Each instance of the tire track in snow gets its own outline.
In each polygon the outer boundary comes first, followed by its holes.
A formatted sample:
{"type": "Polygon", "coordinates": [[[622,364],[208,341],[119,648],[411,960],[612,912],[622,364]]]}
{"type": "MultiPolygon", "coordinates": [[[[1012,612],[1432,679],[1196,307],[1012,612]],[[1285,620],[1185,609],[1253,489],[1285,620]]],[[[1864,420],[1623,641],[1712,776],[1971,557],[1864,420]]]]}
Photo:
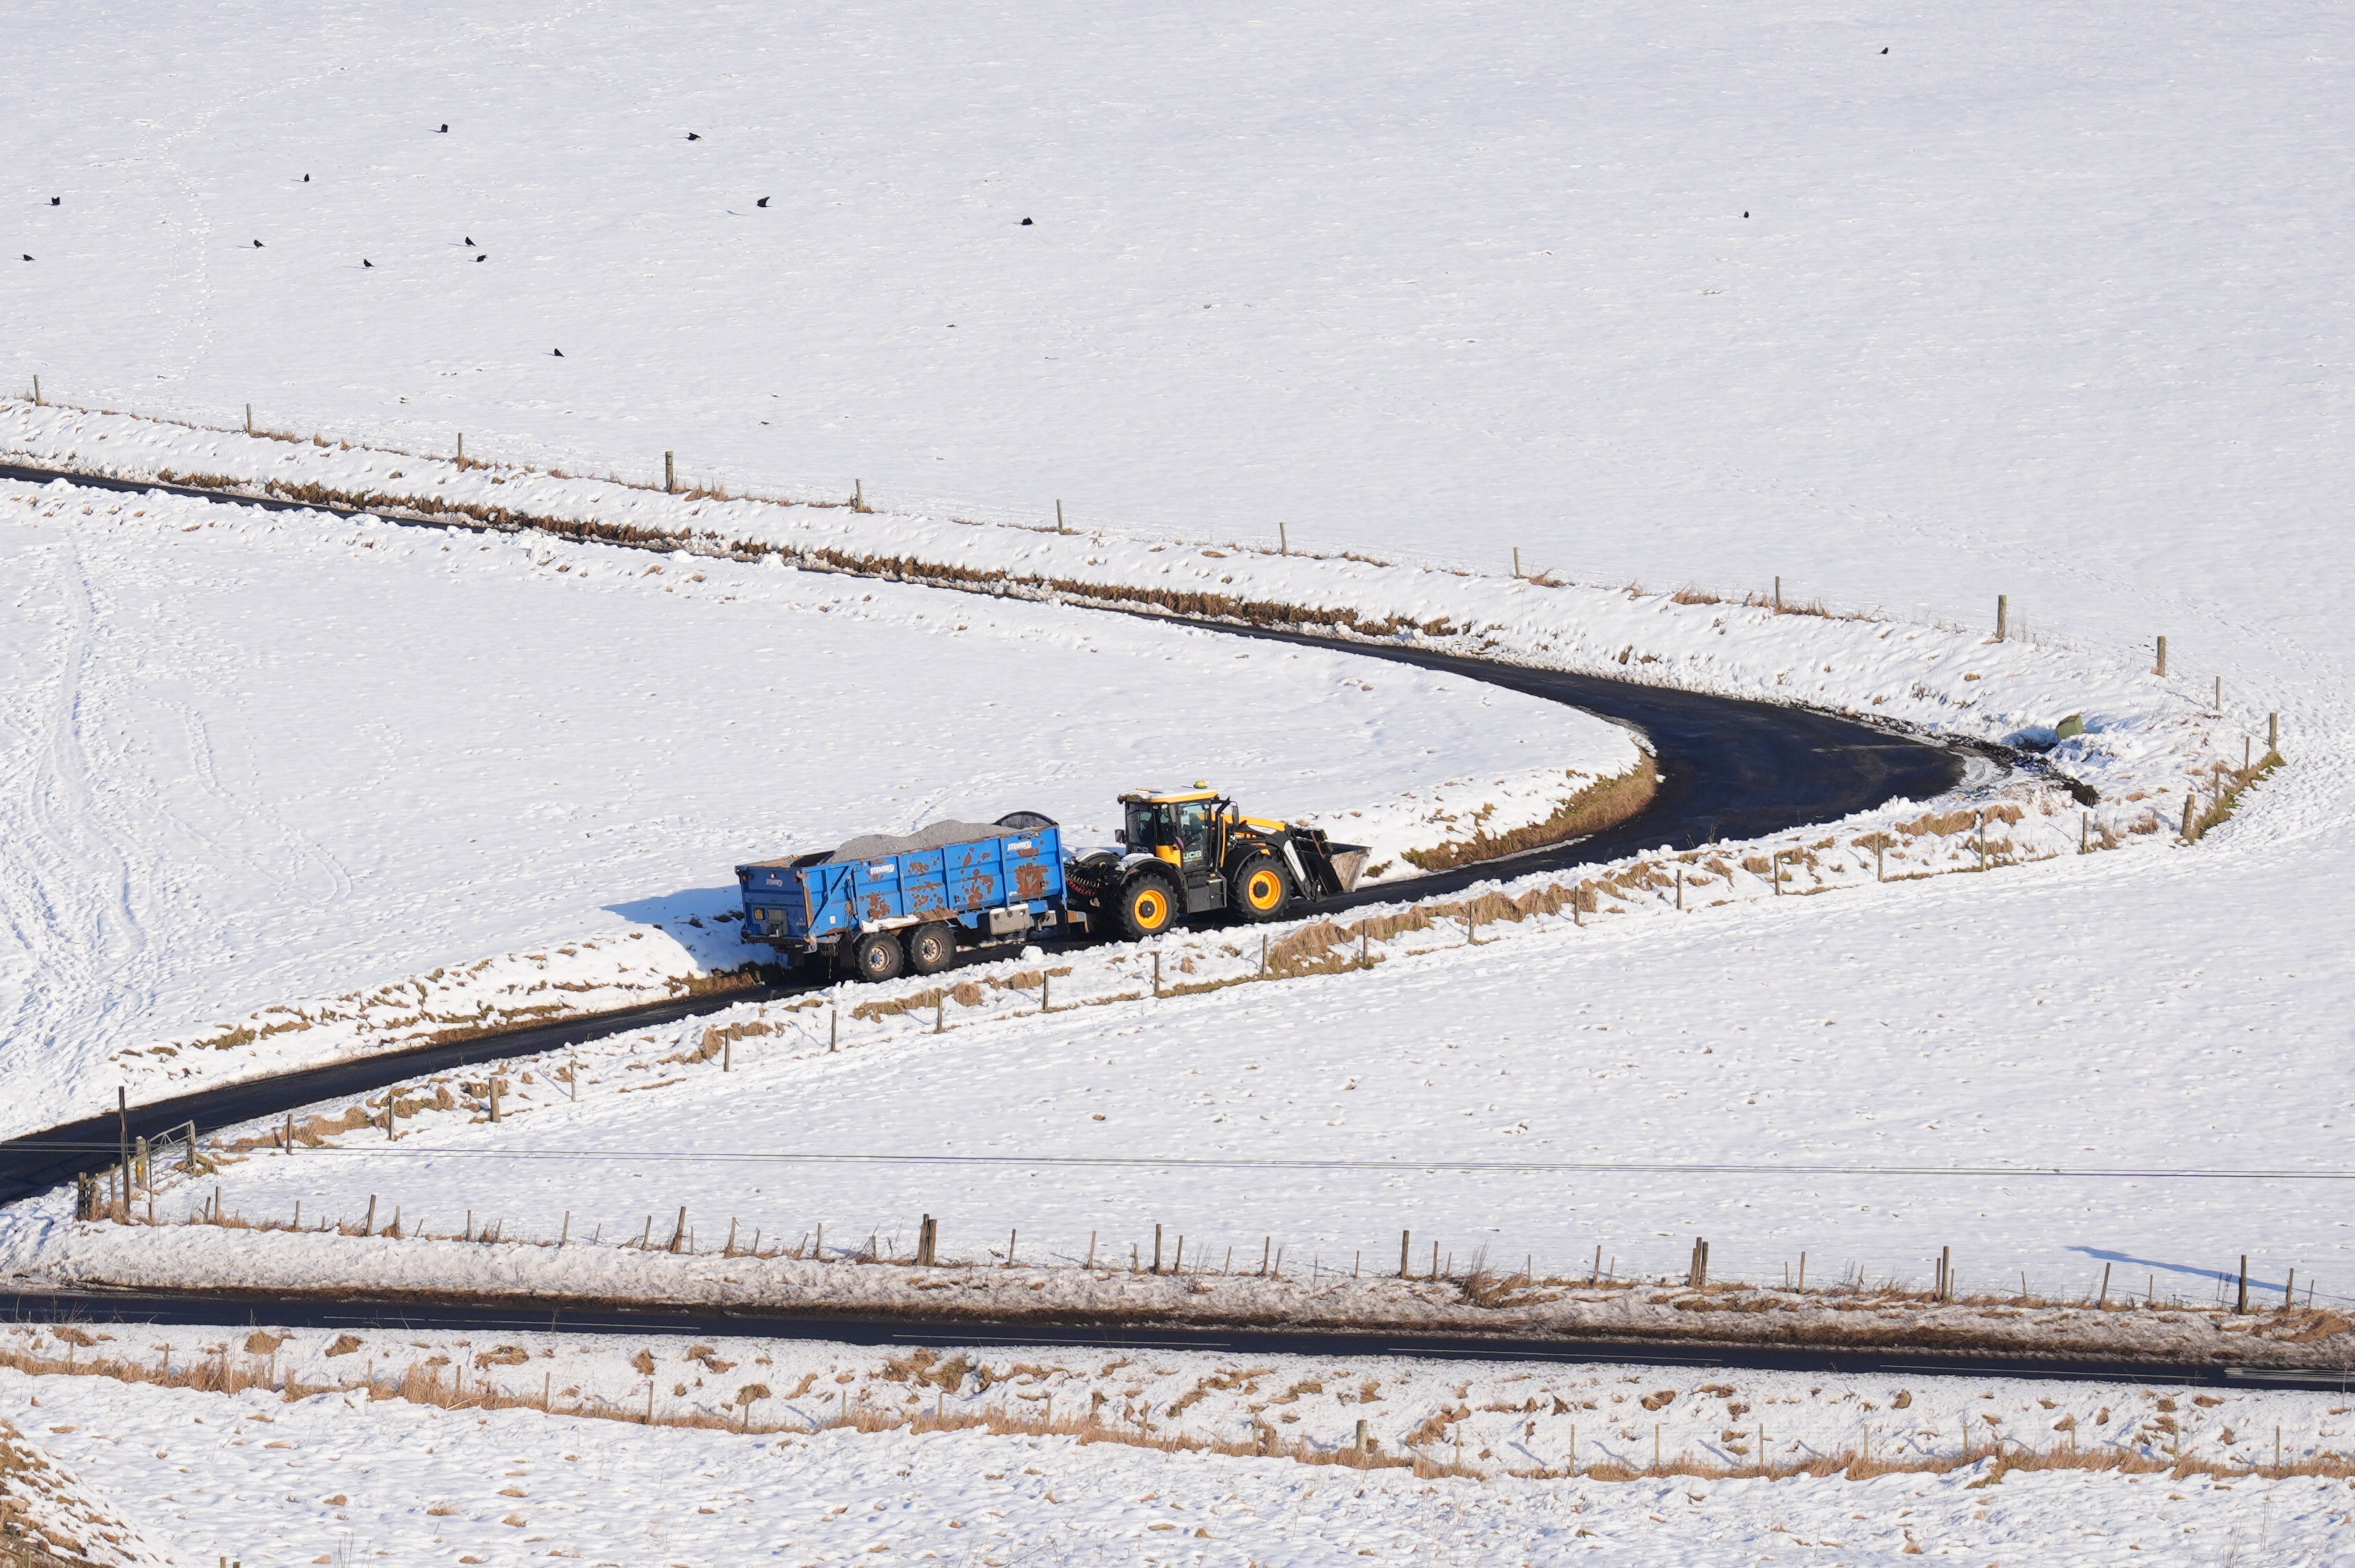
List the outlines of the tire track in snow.
{"type": "Polygon", "coordinates": [[[112,822],[117,816],[96,781],[114,758],[100,734],[110,682],[91,678],[103,614],[81,549],[69,535],[46,552],[62,630],[52,674],[34,688],[12,720],[28,738],[0,805],[17,873],[5,891],[10,932],[32,965],[32,984],[9,1001],[4,1033],[12,1045],[38,1049],[57,1045],[65,1018],[99,1028],[144,1008],[153,994],[157,955],[140,912],[154,902],[155,868],[135,859],[112,822]]]}

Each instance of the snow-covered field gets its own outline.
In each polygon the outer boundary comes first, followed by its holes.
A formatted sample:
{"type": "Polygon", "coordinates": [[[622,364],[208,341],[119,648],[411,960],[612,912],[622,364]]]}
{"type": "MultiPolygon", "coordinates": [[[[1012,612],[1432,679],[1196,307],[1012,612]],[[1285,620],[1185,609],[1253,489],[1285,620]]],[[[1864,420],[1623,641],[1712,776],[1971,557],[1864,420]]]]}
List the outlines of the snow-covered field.
{"type": "Polygon", "coordinates": [[[1540,819],[1584,784],[1635,765],[1628,732],[1558,706],[1455,678],[1076,612],[512,536],[480,536],[16,485],[0,493],[10,613],[1,624],[10,948],[0,959],[0,1018],[13,1044],[9,1131],[92,1113],[126,1080],[143,1098],[347,1049],[404,1023],[413,1033],[538,1005],[611,1006],[757,955],[713,918],[735,904],[734,864],[932,820],[1044,809],[1082,844],[1108,841],[1118,791],[1141,782],[1211,777],[1252,807],[1327,818],[1390,863],[1464,832],[1446,818],[1494,803],[1498,825],[1540,819]],[[438,993],[402,986],[369,1019],[359,1006],[380,987],[432,972],[438,993]],[[240,1040],[211,1022],[280,1003],[240,1040]]]}
{"type": "Polygon", "coordinates": [[[7,129],[0,374],[70,400],[347,434],[655,478],[668,448],[691,476],[982,514],[1195,533],[1444,557],[1663,584],[1698,581],[1970,614],[2008,591],[2034,624],[2137,641],[2168,630],[2195,669],[2248,671],[2261,621],[2339,596],[2311,569],[2339,548],[2333,507],[2350,487],[2345,102],[2355,94],[2355,17],[2312,5],[1713,6],[1689,0],[1566,11],[1489,4],[1123,8],[717,5],[662,18],[537,1],[113,12],[22,0],[11,38],[45,73],[7,129]]]}
{"type": "Polygon", "coordinates": [[[178,1562],[511,1562],[550,1555],[602,1563],[825,1563],[1319,1564],[1348,1562],[1547,1563],[1597,1550],[1627,1561],[1713,1563],[1785,1557],[1892,1564],[1908,1554],[2046,1563],[2328,1562],[2350,1516],[2345,1470],[2355,1429],[2339,1395],[2151,1389],[2106,1383],[1942,1381],[1489,1362],[1464,1368],[1393,1359],[1243,1358],[1172,1351],[1009,1352],[942,1345],[874,1351],[815,1343],[720,1339],[622,1343],[532,1332],[481,1336],[16,1328],[0,1339],[0,1410],[86,1484],[116,1494],[140,1544],[178,1562]],[[2065,1455],[2153,1467],[2145,1471],[2008,1468],[1991,1456],[2065,1455]],[[1815,1461],[1864,1459],[1896,1468],[1868,1480],[1787,1473],[1815,1461]],[[1332,1464],[1355,1446],[1363,1422],[1370,1466],[1332,1464]],[[1164,1452],[1189,1442],[1271,1453],[1164,1452]],[[2327,1473],[2251,1475],[2277,1463],[2327,1473]],[[547,1398],[556,1413],[496,1402],[547,1398]]]}
{"type": "MultiPolygon", "coordinates": [[[[935,1039],[899,1014],[740,1040],[725,1076],[686,1029],[592,1051],[581,1103],[520,1093],[512,1125],[428,1114],[389,1152],[247,1160],[220,1179],[249,1214],[365,1200],[634,1230],[649,1207],[862,1234],[938,1213],[961,1255],[1013,1229],[1056,1254],[1172,1232],[1381,1257],[1403,1227],[1450,1250],[1666,1274],[1706,1234],[1719,1275],[1776,1276],[1784,1261],[1914,1279],[1951,1243],[1964,1278],[2086,1291],[2103,1265],[2198,1302],[2239,1258],[2344,1297],[2355,806],[2348,165],[2355,19],[2293,6],[1224,10],[714,8],[645,16],[518,4],[92,12],[37,0],[10,16],[10,42],[41,67],[0,141],[1,378],[73,403],[272,429],[651,482],[675,449],[685,478],[882,511],[672,499],[499,469],[432,470],[439,492],[827,549],[1270,599],[1478,629],[1508,656],[1864,711],[1998,740],[2087,716],[2067,752],[2131,852],[2073,857],[2074,822],[2019,784],[2018,867],[1876,887],[1843,823],[1795,901],[1741,869],[1679,917],[1654,888],[1582,930],[1549,915],[1474,948],[1409,939],[1372,968],[1028,1019],[1004,987],[935,1039]],[[2288,763],[2196,847],[2167,846],[2186,787],[2281,713],[2288,763]],[[656,1163],[719,1147],[752,1154],[1007,1155],[1008,1165],[656,1163]],[[1766,591],[1901,618],[1842,622],[1672,601],[1667,590],[1766,591]],[[1599,590],[1513,581],[1512,553],[1599,590]],[[1406,563],[1267,558],[1284,524],[1292,546],[1406,563]],[[2028,639],[1983,645],[1998,592],[2028,639]],[[527,1142],[597,1159],[491,1159],[527,1142]]],[[[910,823],[976,784],[1078,819],[1135,775],[1197,774],[1330,813],[1604,761],[1572,720],[1359,667],[1054,610],[714,561],[337,524],[11,491],[4,631],[13,1125],[187,1081],[188,1060],[109,1054],[346,993],[375,1032],[397,980],[495,960],[432,1010],[651,991],[709,958],[669,936],[748,844],[910,823]],[[1030,711],[1021,765],[986,776],[957,735],[898,724],[889,753],[802,750],[828,721],[919,689],[927,712],[1030,711]],[[1379,776],[1330,760],[1372,724],[1433,748],[1379,776]],[[1236,679],[1284,712],[1287,749],[1228,720],[1236,679]],[[746,661],[815,623],[814,679],[746,661]],[[988,658],[910,659],[957,624],[988,658]]],[[[480,1416],[295,1405],[323,1452],[374,1455],[409,1508],[446,1453],[473,1485],[506,1454],[604,1468],[574,1541],[616,1562],[724,1559],[782,1538],[668,1496],[691,1473],[798,1521],[834,1487],[908,1521],[890,1553],[991,1556],[949,1538],[976,1500],[1037,1557],[1176,1558],[1040,1499],[1155,1497],[1284,1519],[1231,1560],[1321,1562],[1364,1551],[1539,1562],[1582,1546],[1693,1563],[1795,1550],[1895,1562],[1913,1508],[1943,1552],[1983,1562],[2329,1561],[2347,1529],[2344,1482],[2201,1484],[2079,1473],[1795,1483],[1416,1482],[1027,1437],[679,1438],[661,1450],[526,1412],[480,1416]]],[[[14,407],[0,446],[114,467],[391,484],[398,458],[193,432],[139,440],[88,412],[14,407]]],[[[156,1495],[144,1403],[207,1397],[87,1382],[127,1439],[65,1455],[116,1502],[156,1495]]],[[[334,1560],[324,1508],[240,1467],[207,1493],[291,1513],[272,1551],[334,1560]]],[[[214,1077],[348,1048],[351,1018],[224,1051],[214,1077]]],[[[442,1546],[381,1528],[391,1556],[493,1555],[444,1517],[442,1546]]],[[[67,1245],[51,1202],[11,1221],[16,1253],[67,1245]]],[[[1074,1002],[1137,989],[1106,957],[1067,976],[1074,1002]]]]}
{"type": "MultiPolygon", "coordinates": [[[[2090,938],[2039,981],[2014,987],[2019,931],[2153,880],[2129,852],[1880,885],[1859,854],[1847,885],[1791,898],[1736,868],[1739,899],[1694,880],[1680,913],[1667,885],[1596,901],[1605,912],[1489,922],[1477,946],[1449,919],[1359,947],[1347,939],[1293,977],[1257,983],[1257,945],[1218,933],[1164,946],[1164,988],[1223,980],[1220,988],[1154,999],[1149,955],[1115,948],[1058,962],[1040,1016],[1040,966],[1010,960],[964,972],[962,997],[931,983],[730,1011],[503,1066],[502,1122],[487,1122],[486,1068],[398,1091],[399,1141],[331,1102],[323,1149],[250,1155],[214,1178],[166,1179],[156,1217],[174,1221],[212,1200],[253,1220],[357,1222],[370,1200],[439,1235],[497,1222],[513,1237],[628,1242],[685,1208],[707,1253],[729,1227],[847,1254],[877,1234],[905,1257],[922,1213],[942,1216],[944,1255],[986,1259],[1016,1230],[1027,1260],[1124,1260],[1159,1225],[1212,1267],[1280,1242],[1292,1266],[1391,1268],[1401,1229],[1456,1275],[1485,1248],[1492,1267],[1583,1275],[1597,1248],[1620,1275],[1680,1273],[1694,1235],[1710,1240],[1714,1277],[1774,1282],[1806,1256],[1817,1283],[1859,1272],[1925,1287],[1944,1245],[1966,1290],[2079,1296],[2112,1272],[2117,1292],[2208,1304],[2246,1252],[2263,1298],[2296,1279],[2330,1303],[2355,1294],[2327,1106],[2303,1104],[2301,1085],[2334,1051],[2330,1022],[2259,1015],[2207,974],[2116,973],[2090,938]],[[1988,983],[1959,981],[1951,954],[1982,955],[1988,983]]],[[[5,1228],[14,1265],[130,1283],[217,1279],[387,1284],[382,1268],[485,1289],[650,1289],[591,1249],[571,1262],[425,1244],[410,1264],[321,1247],[307,1265],[225,1232],[78,1238],[64,1192],[12,1211],[5,1228]]],[[[2221,857],[2210,848],[2155,858],[2188,900],[2221,857]]],[[[2337,935],[2318,928],[2278,978],[2327,960],[2337,935]]],[[[274,1140],[272,1125],[208,1135],[214,1147],[274,1140]]]]}

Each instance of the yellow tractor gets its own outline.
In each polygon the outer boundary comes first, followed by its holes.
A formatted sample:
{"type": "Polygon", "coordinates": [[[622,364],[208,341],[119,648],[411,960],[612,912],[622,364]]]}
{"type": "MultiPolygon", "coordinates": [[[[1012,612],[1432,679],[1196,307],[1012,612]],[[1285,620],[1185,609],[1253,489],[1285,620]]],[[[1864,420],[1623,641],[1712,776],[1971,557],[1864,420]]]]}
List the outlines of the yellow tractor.
{"type": "Polygon", "coordinates": [[[1353,890],[1368,858],[1367,847],[1333,843],[1323,831],[1247,816],[1204,782],[1188,789],[1128,791],[1118,797],[1125,814],[1117,850],[1100,850],[1082,858],[1070,868],[1070,884],[1100,915],[1092,924],[1138,939],[1161,933],[1183,917],[1220,912],[1252,922],[1271,921],[1353,890]]]}

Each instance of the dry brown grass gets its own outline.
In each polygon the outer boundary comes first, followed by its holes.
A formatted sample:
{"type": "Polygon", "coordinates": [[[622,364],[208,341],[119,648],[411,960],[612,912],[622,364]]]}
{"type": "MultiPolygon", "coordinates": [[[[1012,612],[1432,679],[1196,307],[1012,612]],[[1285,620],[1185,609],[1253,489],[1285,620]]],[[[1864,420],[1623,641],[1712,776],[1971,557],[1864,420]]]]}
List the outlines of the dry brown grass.
{"type": "MultiPolygon", "coordinates": [[[[166,469],[158,475],[166,482],[231,491],[249,489],[313,504],[509,530],[529,529],[576,539],[666,551],[684,549],[745,560],[777,553],[800,568],[999,595],[1050,598],[1093,607],[1132,609],[1199,620],[1222,621],[1274,628],[1325,628],[1378,639],[1416,635],[1437,639],[1468,635],[1474,628],[1455,626],[1445,616],[1422,622],[1405,616],[1366,616],[1352,609],[1241,598],[1226,594],[963,567],[900,556],[875,555],[829,547],[800,551],[758,539],[724,539],[713,531],[581,522],[427,495],[396,495],[209,475],[175,475],[166,469]]],[[[876,508],[862,500],[797,499],[779,494],[702,485],[675,495],[685,501],[747,501],[872,513],[876,508]]],[[[1783,601],[1763,592],[1743,595],[1741,603],[1789,614],[1872,623],[1888,618],[1870,612],[1833,612],[1820,601],[1783,601]]],[[[1688,585],[1668,596],[1681,605],[1726,603],[1724,596],[1688,585]]],[[[1327,555],[1295,549],[1295,555],[1387,566],[1389,561],[1347,550],[1327,555]]],[[[661,485],[610,474],[604,481],[624,489],[661,495],[661,485]]],[[[359,450],[444,462],[453,460],[391,447],[361,446],[359,450]]],[[[1546,588],[1566,586],[1566,581],[1544,571],[1523,580],[1546,588]]],[[[496,465],[515,473],[544,473],[563,478],[563,470],[509,464],[496,465]]],[[[194,429],[218,429],[186,421],[164,418],[156,421],[194,429]]],[[[291,441],[309,439],[282,432],[256,431],[258,436],[291,441]]],[[[495,466],[469,457],[458,465],[469,469],[495,466]]],[[[1052,533],[1046,525],[1006,524],[1052,533]]],[[[1641,584],[1629,584],[1631,598],[1646,592],[1641,584]]],[[[1618,656],[1624,665],[1635,657],[1632,646],[1618,656]]],[[[1639,662],[1655,663],[1658,656],[1645,654],[1639,662]]]]}
{"type": "Polygon", "coordinates": [[[2230,818],[2245,791],[2269,775],[2286,761],[2277,753],[2271,752],[2247,768],[2232,768],[2220,762],[2211,766],[2206,778],[2210,805],[2203,810],[2194,811],[2190,840],[2195,842],[2230,818]]]}
{"type": "Polygon", "coordinates": [[[1863,612],[1834,612],[1819,599],[1803,601],[1794,598],[1784,599],[1778,603],[1775,595],[1769,592],[1760,591],[1746,594],[1742,601],[1744,607],[1766,609],[1782,615],[1798,615],[1827,619],[1868,622],[1882,619],[1880,615],[1863,612]]]}
{"type": "Polygon", "coordinates": [[[1649,753],[1643,753],[1630,772],[1593,782],[1559,805],[1545,820],[1495,835],[1483,830],[1470,837],[1423,849],[1406,849],[1401,857],[1420,869],[1434,872],[1540,848],[1601,831],[1634,816],[1650,804],[1657,789],[1657,766],[1649,753]]]}
{"type": "MultiPolygon", "coordinates": [[[[945,984],[924,990],[858,1003],[850,1009],[852,1019],[873,1022],[890,1017],[933,1012],[948,1001],[967,1008],[985,1006],[990,991],[1037,989],[1041,984],[1042,971],[1029,970],[1009,975],[945,984]]],[[[1065,976],[1074,972],[1069,965],[1043,971],[1044,976],[1065,976]]],[[[1063,1005],[1080,1006],[1082,1000],[1075,998],[1063,1005]]]]}
{"type": "MultiPolygon", "coordinates": [[[[777,554],[802,569],[1005,596],[1051,598],[1093,607],[1134,609],[1194,619],[1275,627],[1327,627],[1375,638],[1414,633],[1441,639],[1464,634],[1444,617],[1423,622],[1399,616],[1368,617],[1354,610],[1250,599],[1196,590],[1175,590],[966,567],[902,556],[865,553],[831,547],[800,550],[759,539],[725,539],[713,531],[579,521],[437,496],[343,489],[313,482],[249,481],[218,475],[176,475],[163,471],[164,482],[234,493],[245,491],[319,506],[510,531],[536,531],[570,539],[668,552],[682,549],[746,561],[777,554]]],[[[747,495],[741,497],[779,505],[846,506],[852,503],[795,502],[778,497],[747,495]]],[[[679,498],[737,499],[713,489],[679,498]]],[[[658,491],[660,487],[614,480],[627,488],[658,491]]]]}
{"type": "Polygon", "coordinates": [[[1930,813],[1908,822],[1894,825],[1893,831],[1910,838],[1925,836],[1948,837],[1960,833],[1976,830],[1983,817],[1987,825],[2016,825],[2022,821],[2025,814],[2018,805],[2007,802],[1983,808],[1964,808],[1940,813],[1930,813]]]}
{"type": "MultiPolygon", "coordinates": [[[[413,1015],[378,1022],[379,1028],[408,1028],[427,1020],[447,1025],[414,1042],[420,1045],[455,1043],[496,1035],[524,1026],[561,1017],[593,1019],[605,1014],[581,1011],[559,1001],[502,1008],[485,1000],[474,1015],[435,1015],[421,1007],[413,1015]]],[[[785,972],[780,965],[751,962],[701,976],[667,977],[663,984],[668,996],[716,996],[782,982],[785,972]]],[[[257,1028],[250,1020],[193,1040],[154,1048],[150,1053],[172,1057],[183,1051],[235,1049],[282,1033],[305,1030],[344,1019],[330,1013],[315,1019],[301,1014],[257,1028]]],[[[381,1007],[401,999],[397,990],[387,989],[368,997],[363,1005],[381,1007]]],[[[604,988],[598,984],[557,984],[556,989],[585,991],[604,988]]],[[[615,1012],[624,1014],[644,1004],[636,1003],[615,1012]]]]}

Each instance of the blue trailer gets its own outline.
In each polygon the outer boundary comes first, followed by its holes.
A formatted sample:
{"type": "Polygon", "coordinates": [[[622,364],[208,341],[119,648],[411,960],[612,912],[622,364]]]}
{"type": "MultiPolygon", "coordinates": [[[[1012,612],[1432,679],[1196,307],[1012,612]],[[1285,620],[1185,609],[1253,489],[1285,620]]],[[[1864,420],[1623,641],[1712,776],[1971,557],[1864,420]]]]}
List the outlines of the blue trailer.
{"type": "Polygon", "coordinates": [[[1060,829],[1047,817],[1023,812],[986,827],[949,823],[907,839],[856,838],[840,849],[738,866],[743,901],[742,941],[770,944],[790,959],[827,961],[867,980],[888,980],[906,972],[932,975],[953,965],[960,950],[1020,944],[1041,933],[1087,930],[1088,912],[1071,906],[1060,829]]]}

